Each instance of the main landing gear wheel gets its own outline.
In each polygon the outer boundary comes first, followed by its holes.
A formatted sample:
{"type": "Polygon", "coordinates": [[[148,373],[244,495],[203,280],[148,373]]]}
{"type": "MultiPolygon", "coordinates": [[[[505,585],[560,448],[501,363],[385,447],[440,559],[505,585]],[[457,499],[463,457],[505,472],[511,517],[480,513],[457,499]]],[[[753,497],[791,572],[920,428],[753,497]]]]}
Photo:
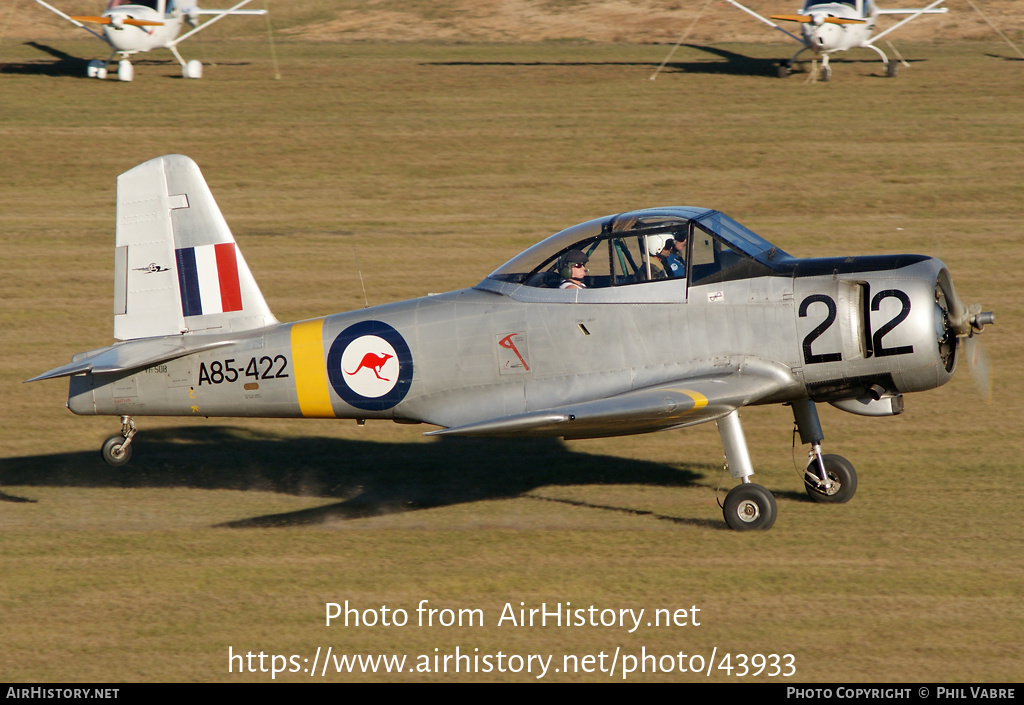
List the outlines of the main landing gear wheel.
{"type": "Polygon", "coordinates": [[[729,527],[737,531],[758,530],[768,530],[773,526],[777,515],[777,505],[774,497],[771,492],[764,487],[753,483],[744,483],[732,489],[726,497],[723,508],[724,518],[729,527]]]}
{"type": "Polygon", "coordinates": [[[857,475],[853,466],[848,460],[841,456],[833,454],[825,454],[822,459],[829,482],[825,487],[820,478],[818,464],[816,459],[812,459],[805,470],[805,489],[812,500],[821,503],[846,503],[853,497],[857,486],[857,475]]]}
{"type": "Polygon", "coordinates": [[[777,72],[777,76],[780,78],[788,78],[792,73],[792,69],[791,65],[789,61],[780,61],[776,68],[777,72]]]}
{"type": "Polygon", "coordinates": [[[103,444],[101,450],[102,456],[105,462],[114,467],[120,467],[128,463],[132,454],[132,448],[130,444],[126,443],[126,439],[122,434],[118,433],[108,438],[103,444]]]}
{"type": "Polygon", "coordinates": [[[886,67],[886,73],[888,77],[892,78],[897,77],[899,68],[899,64],[894,61],[890,61],[886,67]]]}

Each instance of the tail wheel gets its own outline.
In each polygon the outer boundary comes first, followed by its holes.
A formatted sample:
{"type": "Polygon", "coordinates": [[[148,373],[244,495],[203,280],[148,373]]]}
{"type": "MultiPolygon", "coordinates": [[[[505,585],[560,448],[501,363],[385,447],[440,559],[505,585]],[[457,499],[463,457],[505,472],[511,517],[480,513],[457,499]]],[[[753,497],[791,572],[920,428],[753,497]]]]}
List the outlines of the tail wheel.
{"type": "Polygon", "coordinates": [[[771,492],[764,487],[753,483],[746,483],[733,488],[726,497],[723,507],[724,518],[729,527],[737,531],[760,530],[767,530],[771,528],[775,521],[777,514],[777,505],[774,497],[771,492]]]}
{"type": "Polygon", "coordinates": [[[107,439],[103,444],[101,450],[102,457],[106,463],[114,467],[120,467],[128,463],[132,454],[132,448],[131,444],[126,444],[126,439],[122,434],[117,434],[107,439]]]}
{"type": "Polygon", "coordinates": [[[852,499],[857,487],[857,474],[852,464],[842,456],[831,454],[825,454],[822,459],[829,482],[827,486],[821,482],[817,460],[812,458],[805,471],[805,489],[812,500],[821,503],[845,503],[852,499]]]}

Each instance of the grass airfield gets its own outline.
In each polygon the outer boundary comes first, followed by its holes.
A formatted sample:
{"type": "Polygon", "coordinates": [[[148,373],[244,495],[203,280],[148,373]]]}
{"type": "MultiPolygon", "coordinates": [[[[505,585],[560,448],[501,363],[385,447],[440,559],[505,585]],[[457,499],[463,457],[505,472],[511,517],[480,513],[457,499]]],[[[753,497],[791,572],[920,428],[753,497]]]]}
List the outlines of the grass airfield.
{"type": "MultiPolygon", "coordinates": [[[[900,45],[912,65],[892,81],[864,51],[834,62],[829,84],[772,78],[772,61],[792,53],[788,45],[684,46],[653,82],[667,46],[564,43],[497,45],[278,43],[281,79],[275,81],[265,43],[209,43],[186,55],[208,63],[202,81],[184,81],[172,61],[140,59],[132,85],[79,78],[98,45],[84,40],[4,45],[0,81],[0,215],[4,438],[0,448],[0,679],[8,681],[270,681],[270,673],[229,673],[228,650],[314,658],[315,650],[409,656],[402,674],[280,673],[283,681],[535,680],[538,672],[408,673],[420,654],[550,654],[557,669],[564,655],[717,653],[712,674],[636,672],[628,680],[743,681],[719,668],[722,654],[794,654],[796,676],[752,679],[779,682],[1019,682],[1024,674],[1024,550],[1019,509],[1024,397],[1016,352],[1021,346],[1024,200],[1022,64],[995,42],[900,45]],[[425,439],[423,427],[351,422],[140,418],[133,463],[119,471],[102,464],[97,448],[119,425],[116,418],[74,417],[64,409],[66,383],[21,381],[110,342],[115,176],[148,158],[175,151],[197,160],[270,306],[282,322],[362,307],[361,271],[370,305],[473,285],[512,255],[564,226],[609,213],[656,205],[702,205],[721,209],[796,256],[922,252],[944,259],[964,300],[997,312],[997,323],[982,337],[994,367],[992,403],[981,401],[965,368],[944,388],[909,397],[902,417],[867,420],[824,406],[825,450],[847,456],[860,471],[859,493],[848,506],[816,506],[804,496],[787,408],[752,408],[742,415],[758,481],[776,493],[780,518],[767,534],[727,531],[716,498],[733,484],[722,476],[722,448],[715,426],[608,440],[495,442],[425,439]],[[700,608],[700,627],[498,627],[503,607],[564,603],[602,609],[700,608]],[[347,601],[361,609],[407,609],[411,624],[403,627],[324,627],[325,603],[347,601]],[[483,610],[484,626],[414,627],[420,600],[434,608],[483,610]]],[[[598,672],[548,673],[543,680],[623,680],[598,672]]]]}

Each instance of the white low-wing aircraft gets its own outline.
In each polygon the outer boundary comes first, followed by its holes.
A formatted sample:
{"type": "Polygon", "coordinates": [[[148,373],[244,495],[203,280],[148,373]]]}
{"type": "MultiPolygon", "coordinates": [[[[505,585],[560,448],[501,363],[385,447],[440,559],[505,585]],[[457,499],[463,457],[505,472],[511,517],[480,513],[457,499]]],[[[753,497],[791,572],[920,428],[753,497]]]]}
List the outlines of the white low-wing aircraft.
{"type": "Polygon", "coordinates": [[[202,64],[197,60],[185,61],[177,50],[178,44],[227,15],[264,15],[267,10],[246,10],[240,9],[252,0],[242,0],[227,10],[202,9],[192,0],[111,0],[101,16],[70,16],[42,0],[34,0],[40,5],[104,41],[113,49],[107,60],[94,60],[89,62],[87,76],[105,79],[107,75],[107,66],[116,55],[120,55],[117,74],[120,81],[131,81],[134,77],[134,69],[129,58],[133,54],[164,48],[169,50],[181,65],[184,78],[202,78],[202,64]],[[102,33],[89,28],[87,23],[102,26],[102,33]],[[194,28],[179,36],[184,24],[194,28]],[[210,19],[200,22],[202,15],[212,15],[210,19]]]}
{"type": "Polygon", "coordinates": [[[938,7],[946,0],[936,0],[924,8],[914,9],[883,9],[876,6],[875,0],[805,0],[798,14],[771,15],[768,19],[735,0],[726,1],[800,43],[803,47],[788,60],[780,63],[779,72],[780,77],[789,76],[793,63],[801,53],[809,50],[817,57],[821,58],[822,65],[820,77],[827,81],[832,76],[828,58],[832,53],[858,48],[868,48],[878,53],[882,60],[888,77],[897,76],[898,64],[890,61],[886,54],[875,44],[878,40],[905,24],[925,14],[939,14],[948,12],[948,8],[938,7]],[[910,15],[877,35],[872,36],[878,18],[884,15],[910,15]],[[794,35],[771,20],[795,22],[802,23],[801,36],[794,35]]]}
{"type": "Polygon", "coordinates": [[[371,418],[440,426],[428,435],[590,438],[645,433],[717,421],[730,473],[739,483],[724,499],[724,519],[733,529],[768,529],[778,512],[771,491],[749,481],[754,472],[737,410],[747,405],[784,404],[791,406],[803,443],[811,447],[804,477],[807,494],[817,502],[846,503],[856,491],[857,472],[842,456],[822,453],[823,434],[815,404],[826,402],[850,413],[883,417],[903,412],[903,394],[936,388],[951,379],[960,356],[957,341],[974,337],[995,317],[958,299],[944,263],[922,254],[802,259],[793,257],[717,210],[689,206],[647,209],[598,218],[556,233],[514,257],[471,288],[291,323],[279,323],[269,309],[196,163],[183,155],[168,155],[140,164],[118,177],[114,271],[114,345],[84,353],[30,381],[70,377],[68,408],[76,414],[121,416],[122,429],[102,445],[102,456],[114,467],[128,463],[136,434],[134,416],[371,418]]]}

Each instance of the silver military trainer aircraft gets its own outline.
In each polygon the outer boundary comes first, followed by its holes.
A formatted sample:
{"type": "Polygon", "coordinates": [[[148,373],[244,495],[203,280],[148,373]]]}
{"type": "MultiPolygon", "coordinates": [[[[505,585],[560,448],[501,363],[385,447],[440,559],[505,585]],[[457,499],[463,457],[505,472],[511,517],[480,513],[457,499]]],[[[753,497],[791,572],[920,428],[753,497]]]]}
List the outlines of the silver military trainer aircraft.
{"type": "Polygon", "coordinates": [[[428,435],[594,437],[643,433],[717,421],[730,473],[739,482],[724,499],[724,519],[733,529],[769,529],[778,512],[772,492],[749,480],[754,473],[737,410],[748,405],[789,404],[809,456],[804,482],[809,496],[819,502],[847,502],[855,492],[858,477],[847,459],[822,452],[823,435],[815,404],[824,401],[853,414],[891,416],[903,410],[903,394],[935,388],[950,380],[958,361],[958,338],[971,338],[995,317],[960,302],[944,263],[922,255],[802,259],[792,257],[719,211],[693,207],[654,208],[600,218],[560,231],[513,258],[472,288],[293,323],[278,323],[265,301],[196,163],[182,155],[168,155],[138,165],[118,177],[115,252],[114,345],[75,355],[71,362],[30,380],[70,377],[68,407],[73,413],[121,416],[122,430],[102,444],[102,456],[113,466],[128,462],[136,435],[135,416],[370,418],[437,425],[428,435]]]}

